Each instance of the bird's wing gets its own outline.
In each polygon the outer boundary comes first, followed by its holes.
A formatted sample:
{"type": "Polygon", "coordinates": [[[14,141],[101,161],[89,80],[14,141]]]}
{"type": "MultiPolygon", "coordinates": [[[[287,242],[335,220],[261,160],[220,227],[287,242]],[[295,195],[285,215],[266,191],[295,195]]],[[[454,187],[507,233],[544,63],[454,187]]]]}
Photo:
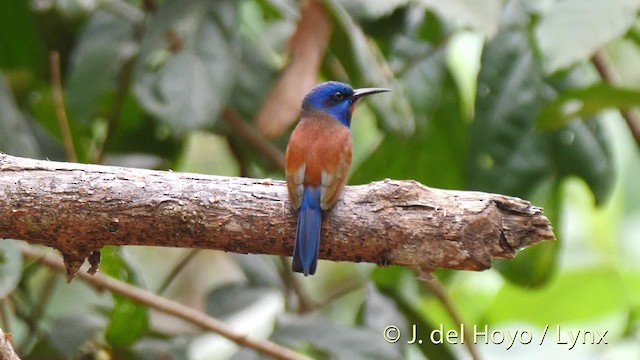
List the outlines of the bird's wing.
{"type": "Polygon", "coordinates": [[[352,144],[351,135],[348,129],[340,125],[339,131],[335,131],[331,138],[330,145],[324,149],[327,161],[324,162],[321,173],[321,208],[325,210],[331,207],[337,200],[346,182],[352,158],[352,144]]]}
{"type": "Polygon", "coordinates": [[[337,200],[340,193],[346,182],[351,160],[351,149],[346,150],[337,156],[338,160],[336,162],[334,167],[324,169],[321,174],[321,208],[325,210],[331,207],[337,200]]]}
{"type": "Polygon", "coordinates": [[[287,150],[285,173],[285,178],[287,186],[288,194],[294,208],[299,209],[301,205],[302,197],[304,189],[304,180],[306,167],[306,163],[301,159],[295,159],[296,161],[290,161],[289,148],[287,150]]]}

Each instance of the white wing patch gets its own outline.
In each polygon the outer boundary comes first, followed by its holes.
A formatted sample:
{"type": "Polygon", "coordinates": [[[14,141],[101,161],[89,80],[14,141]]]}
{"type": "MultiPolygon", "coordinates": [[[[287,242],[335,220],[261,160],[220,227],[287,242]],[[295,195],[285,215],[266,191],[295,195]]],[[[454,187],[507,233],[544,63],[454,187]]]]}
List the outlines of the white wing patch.
{"type": "Polygon", "coordinates": [[[293,175],[293,181],[295,185],[296,201],[294,206],[297,210],[301,205],[304,190],[304,186],[303,184],[305,176],[306,167],[306,163],[302,163],[297,170],[293,175]]]}

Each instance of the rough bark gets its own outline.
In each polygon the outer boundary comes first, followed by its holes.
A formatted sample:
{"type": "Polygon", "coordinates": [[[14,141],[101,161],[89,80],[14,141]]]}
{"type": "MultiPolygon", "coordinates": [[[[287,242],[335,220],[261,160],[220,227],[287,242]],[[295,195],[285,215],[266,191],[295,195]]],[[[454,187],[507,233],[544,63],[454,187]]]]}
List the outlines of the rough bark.
{"type": "Polygon", "coordinates": [[[0,327],[0,359],[3,360],[20,360],[20,359],[14,350],[12,345],[10,341],[13,336],[9,333],[4,333],[0,327]]]}
{"type": "MultiPolygon", "coordinates": [[[[95,270],[99,259],[99,248],[108,245],[145,245],[215,249],[240,253],[257,253],[289,256],[293,250],[296,216],[288,201],[284,182],[274,180],[227,177],[35,160],[0,154],[0,238],[15,238],[56,248],[63,254],[69,275],[73,275],[87,257],[95,270]]],[[[551,226],[542,209],[522,199],[489,193],[445,190],[430,188],[413,181],[385,180],[364,185],[346,187],[336,205],[324,214],[320,258],[336,261],[369,262],[384,266],[401,265],[429,271],[439,267],[455,269],[482,270],[490,267],[493,258],[513,258],[519,248],[555,238],[551,226]]]]}

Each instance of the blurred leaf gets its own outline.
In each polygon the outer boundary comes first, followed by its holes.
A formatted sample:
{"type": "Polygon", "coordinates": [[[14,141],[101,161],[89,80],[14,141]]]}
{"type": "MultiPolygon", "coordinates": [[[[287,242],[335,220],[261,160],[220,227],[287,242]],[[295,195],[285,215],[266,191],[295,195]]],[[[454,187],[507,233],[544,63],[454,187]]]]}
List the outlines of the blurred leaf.
{"type": "Polygon", "coordinates": [[[335,322],[326,318],[307,316],[286,315],[282,317],[275,332],[272,336],[271,340],[293,348],[298,351],[302,351],[316,359],[401,359],[400,346],[396,344],[384,342],[382,331],[375,332],[365,328],[359,328],[347,326],[335,322]]]}
{"type": "Polygon", "coordinates": [[[445,33],[445,25],[437,15],[430,11],[426,11],[417,31],[419,39],[428,42],[432,43],[436,43],[443,40],[447,36],[445,33]]]}
{"type": "Polygon", "coordinates": [[[602,205],[608,199],[612,192],[615,184],[615,174],[613,161],[609,143],[599,118],[590,118],[583,121],[571,123],[563,129],[549,134],[551,140],[550,156],[553,167],[559,179],[568,176],[577,176],[586,182],[594,196],[596,205],[602,205]]]}
{"type": "Polygon", "coordinates": [[[148,332],[149,328],[149,319],[148,308],[129,299],[119,298],[116,303],[110,314],[110,320],[106,330],[106,338],[108,343],[114,347],[119,347],[132,345],[148,332]]]}
{"type": "Polygon", "coordinates": [[[545,287],[539,290],[535,291],[514,286],[506,283],[496,296],[494,301],[487,313],[487,321],[493,323],[501,323],[515,321],[536,324],[543,327],[548,324],[560,324],[583,323],[589,320],[598,319],[616,312],[619,316],[628,309],[629,301],[622,279],[616,269],[597,267],[561,273],[545,287]]]}
{"type": "Polygon", "coordinates": [[[91,16],[83,30],[73,53],[70,63],[68,80],[65,87],[65,93],[67,109],[72,118],[86,126],[91,118],[96,116],[101,104],[108,93],[115,91],[117,86],[117,79],[120,74],[123,64],[137,53],[138,49],[133,38],[134,29],[131,23],[108,12],[98,11],[91,16]]]}
{"type": "Polygon", "coordinates": [[[146,28],[134,86],[135,93],[144,108],[156,116],[178,133],[213,124],[227,101],[235,82],[236,64],[239,60],[236,11],[236,3],[231,1],[221,1],[191,0],[187,1],[169,0],[162,3],[146,28]]]}
{"type": "Polygon", "coordinates": [[[249,282],[249,284],[255,287],[269,287],[278,288],[282,286],[282,280],[274,263],[272,258],[261,255],[253,254],[233,254],[234,259],[242,269],[249,282]]]}
{"type": "MultiPolygon", "coordinates": [[[[385,11],[390,10],[394,10],[387,13],[372,14],[368,17],[357,19],[364,32],[374,39],[381,51],[387,59],[391,59],[397,42],[399,37],[403,35],[405,29],[414,24],[410,20],[410,8],[403,1],[393,4],[393,2],[381,1],[383,4],[393,5],[393,8],[385,9],[379,9],[385,11]],[[397,30],[402,29],[404,30],[401,32],[397,30]]],[[[372,3],[368,1],[362,5],[364,11],[373,12],[367,4],[372,3]]]]}
{"type": "MultiPolygon", "coordinates": [[[[501,193],[526,198],[546,180],[551,182],[555,172],[549,153],[549,140],[542,134],[535,131],[534,116],[545,100],[543,95],[546,88],[540,71],[535,63],[524,32],[510,30],[500,32],[485,48],[479,78],[475,120],[471,127],[467,172],[467,182],[470,189],[501,193]]],[[[553,272],[558,248],[554,245],[546,245],[525,250],[517,256],[515,261],[499,262],[497,268],[504,277],[524,286],[537,285],[546,282],[553,272]]]]}
{"type": "MultiPolygon", "coordinates": [[[[456,87],[450,75],[447,72],[438,89],[431,88],[428,90],[438,93],[439,97],[431,114],[427,115],[428,122],[419,126],[412,137],[407,138],[394,134],[388,134],[369,158],[355,171],[350,179],[350,183],[364,183],[383,178],[406,179],[413,179],[429,186],[460,189],[464,188],[464,167],[466,156],[466,147],[468,135],[468,127],[463,118],[460,101],[456,87]]],[[[427,90],[422,89],[422,95],[427,90]]]]}
{"type": "Polygon", "coordinates": [[[31,4],[29,1],[20,1],[16,2],[6,1],[0,1],[0,68],[6,70],[19,68],[28,70],[38,77],[46,75],[46,65],[44,53],[44,48],[39,35],[37,25],[35,18],[30,10],[31,4]]]}
{"type": "Polygon", "coordinates": [[[452,36],[449,42],[447,52],[447,64],[453,78],[457,86],[461,100],[464,114],[466,118],[473,119],[475,101],[477,90],[477,78],[480,66],[480,60],[482,51],[483,37],[477,33],[467,32],[458,32],[452,36]]]}
{"type": "Polygon", "coordinates": [[[237,62],[238,69],[236,82],[230,100],[231,106],[247,119],[252,118],[259,109],[270,89],[270,85],[274,82],[277,76],[276,71],[252,44],[247,42],[242,42],[241,47],[242,61],[237,62]]]}
{"type": "Polygon", "coordinates": [[[135,360],[155,360],[159,359],[174,360],[183,360],[190,359],[187,349],[187,345],[183,338],[179,337],[171,339],[142,339],[134,344],[131,350],[135,351],[135,360]]]}
{"type": "Polygon", "coordinates": [[[170,160],[175,159],[181,149],[181,141],[173,136],[168,126],[157,122],[150,116],[143,114],[140,106],[132,94],[126,96],[123,105],[121,115],[116,131],[109,145],[109,151],[112,153],[139,153],[159,155],[170,160]]]}
{"type": "Polygon", "coordinates": [[[105,322],[103,318],[94,314],[71,314],[73,315],[63,316],[55,319],[48,339],[54,347],[62,353],[66,359],[73,358],[78,354],[78,350],[89,343],[97,337],[103,329],[105,322]]]}
{"type": "MultiPolygon", "coordinates": [[[[612,162],[606,141],[603,137],[597,120],[593,121],[573,123],[568,128],[558,132],[543,133],[536,130],[535,123],[536,115],[549,98],[556,96],[556,91],[545,80],[541,70],[537,65],[525,31],[511,28],[503,30],[485,47],[479,79],[475,121],[472,125],[467,171],[468,188],[527,198],[544,184],[551,184],[549,189],[555,189],[565,176],[577,175],[586,181],[598,203],[604,201],[612,189],[612,162]]],[[[544,283],[554,271],[558,246],[550,244],[530,249],[516,261],[500,263],[498,268],[505,277],[522,285],[530,286],[544,283]]],[[[539,199],[549,206],[559,206],[559,202],[551,199],[558,196],[555,191],[549,191],[545,193],[549,200],[539,199]]]]}
{"type": "Polygon", "coordinates": [[[375,43],[367,38],[361,28],[354,21],[342,6],[335,0],[328,0],[326,4],[334,24],[334,33],[330,42],[330,52],[339,60],[353,86],[356,87],[372,86],[393,88],[393,93],[388,96],[380,96],[368,103],[386,127],[399,134],[410,135],[414,130],[415,124],[414,115],[405,93],[404,87],[391,76],[389,64],[385,62],[379,49],[375,43]]]}
{"type": "Polygon", "coordinates": [[[564,126],[572,119],[594,115],[602,110],[615,108],[622,109],[640,106],[640,89],[623,88],[601,83],[586,88],[574,89],[570,89],[563,92],[552,102],[544,106],[538,114],[536,124],[543,129],[558,129],[564,126]]]}
{"type": "MultiPolygon", "coordinates": [[[[112,346],[117,347],[130,345],[134,343],[148,332],[149,328],[149,316],[147,307],[128,298],[114,293],[113,296],[115,304],[111,311],[106,333],[107,342],[112,346]]],[[[100,269],[103,273],[122,281],[136,285],[140,285],[137,275],[122,256],[122,252],[120,247],[111,246],[102,248],[100,269]]]]}
{"type": "Polygon", "coordinates": [[[424,337],[423,342],[417,347],[426,358],[433,360],[445,360],[456,359],[450,347],[446,342],[442,344],[435,344],[429,340],[424,340],[427,337],[423,334],[428,334],[437,329],[426,316],[417,309],[417,303],[415,299],[419,298],[417,285],[418,286],[413,270],[401,267],[394,266],[386,269],[376,268],[372,274],[372,279],[381,293],[392,299],[398,309],[405,317],[404,323],[405,327],[398,326],[401,324],[387,324],[389,325],[397,325],[400,331],[400,338],[399,342],[405,343],[411,340],[413,329],[409,325],[416,327],[424,337]]]}
{"type": "Polygon", "coordinates": [[[538,24],[534,34],[545,61],[546,72],[551,73],[580,61],[589,60],[593,53],[608,42],[625,34],[633,24],[640,6],[640,0],[592,0],[587,4],[582,0],[553,1],[551,6],[538,24]]]}
{"type": "Polygon", "coordinates": [[[474,30],[481,32],[488,37],[492,37],[497,33],[500,13],[502,5],[502,0],[451,0],[447,1],[429,0],[420,0],[420,2],[445,18],[456,22],[460,22],[474,30]]]}
{"type": "Polygon", "coordinates": [[[4,298],[14,290],[20,281],[22,274],[22,267],[23,261],[19,248],[17,240],[3,239],[0,242],[0,299],[4,298]]]}
{"type": "Polygon", "coordinates": [[[39,156],[40,151],[35,138],[25,118],[16,105],[10,90],[7,85],[4,78],[0,72],[0,130],[0,151],[14,155],[35,158],[39,156]]]}
{"type": "Polygon", "coordinates": [[[516,284],[530,288],[545,286],[556,270],[556,262],[560,248],[558,242],[544,242],[520,251],[514,259],[508,260],[497,260],[492,265],[503,277],[516,284]]]}
{"type": "Polygon", "coordinates": [[[409,4],[410,0],[353,0],[349,1],[342,1],[341,4],[360,22],[367,20],[376,19],[390,15],[400,8],[409,4]]]}
{"type": "Polygon", "coordinates": [[[207,298],[207,312],[214,317],[222,319],[227,319],[232,316],[243,311],[261,300],[267,292],[277,291],[270,287],[252,287],[241,284],[230,284],[218,287],[211,292],[207,298]]]}
{"type": "Polygon", "coordinates": [[[500,34],[485,48],[479,80],[475,122],[472,129],[467,177],[471,188],[525,197],[545,180],[554,179],[559,182],[564,176],[575,175],[585,179],[599,204],[603,202],[612,189],[612,163],[607,144],[597,120],[574,123],[569,127],[558,132],[542,133],[535,130],[535,117],[550,96],[555,96],[556,90],[546,83],[541,71],[535,62],[525,34],[511,30],[500,34]]]}
{"type": "Polygon", "coordinates": [[[471,127],[471,131],[467,177],[469,189],[497,192],[514,196],[524,197],[546,177],[551,175],[546,139],[534,129],[534,116],[545,101],[546,93],[554,93],[552,89],[544,84],[542,73],[536,64],[526,36],[524,32],[505,29],[486,45],[483,54],[478,84],[478,95],[476,101],[475,119],[471,127]]]}
{"type": "MultiPolygon", "coordinates": [[[[374,285],[368,284],[366,291],[366,300],[363,304],[360,310],[359,322],[375,332],[383,331],[387,326],[394,325],[401,329],[408,329],[406,320],[394,300],[390,297],[382,294],[374,285]]],[[[403,346],[406,342],[400,342],[399,345],[403,346]]]]}

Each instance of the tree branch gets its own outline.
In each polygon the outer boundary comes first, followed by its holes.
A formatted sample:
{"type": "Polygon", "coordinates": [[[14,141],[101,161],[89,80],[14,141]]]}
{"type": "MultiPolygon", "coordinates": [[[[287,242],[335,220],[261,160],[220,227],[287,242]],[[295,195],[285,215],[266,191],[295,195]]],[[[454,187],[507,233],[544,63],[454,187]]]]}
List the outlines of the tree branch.
{"type": "MultiPolygon", "coordinates": [[[[88,256],[94,271],[98,263],[97,251],[105,245],[146,245],[214,249],[241,253],[255,253],[291,256],[297,218],[287,198],[284,182],[267,179],[238,178],[44,161],[14,157],[0,153],[0,238],[15,238],[56,248],[62,253],[70,276],[74,274],[88,256]]],[[[405,265],[427,272],[439,267],[455,269],[480,270],[490,268],[492,258],[513,258],[518,249],[545,240],[555,239],[551,225],[540,209],[521,199],[490,193],[442,190],[426,187],[414,181],[387,180],[364,185],[346,187],[334,208],[324,214],[320,258],[336,261],[371,262],[381,265],[405,265]]]]}

